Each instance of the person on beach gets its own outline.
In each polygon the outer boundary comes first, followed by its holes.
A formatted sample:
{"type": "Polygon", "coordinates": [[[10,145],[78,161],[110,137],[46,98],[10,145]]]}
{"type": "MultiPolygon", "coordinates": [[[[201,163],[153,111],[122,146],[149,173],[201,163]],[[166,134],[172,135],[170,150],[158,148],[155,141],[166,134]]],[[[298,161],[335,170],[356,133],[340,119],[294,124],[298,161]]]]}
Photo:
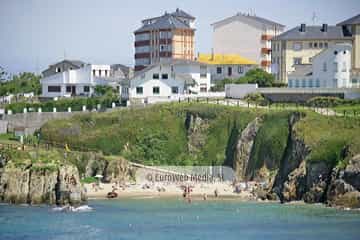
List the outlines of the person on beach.
{"type": "Polygon", "coordinates": [[[218,190],[217,187],[214,191],[214,195],[216,199],[218,196],[218,190]]]}

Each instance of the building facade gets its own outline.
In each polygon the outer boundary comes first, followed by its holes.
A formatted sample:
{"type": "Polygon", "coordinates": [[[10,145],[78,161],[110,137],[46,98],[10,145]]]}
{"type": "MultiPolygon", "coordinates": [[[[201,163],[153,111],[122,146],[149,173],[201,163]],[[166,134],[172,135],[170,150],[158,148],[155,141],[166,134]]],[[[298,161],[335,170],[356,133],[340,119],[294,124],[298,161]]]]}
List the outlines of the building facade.
{"type": "Polygon", "coordinates": [[[258,66],[255,62],[237,55],[223,54],[199,54],[198,61],[201,63],[207,64],[209,71],[211,75],[211,83],[215,83],[222,80],[226,79],[236,79],[244,76],[250,69],[254,69],[258,66]]]}
{"type": "Polygon", "coordinates": [[[351,78],[352,54],[352,44],[336,44],[329,47],[313,57],[312,64],[305,64],[295,65],[295,71],[294,71],[288,75],[288,87],[291,88],[358,88],[360,85],[352,82],[351,78]]]}
{"type": "Polygon", "coordinates": [[[360,85],[360,14],[359,14],[336,25],[341,27],[346,31],[350,33],[352,37],[352,59],[351,57],[352,62],[351,77],[352,84],[357,85],[355,84],[360,85]]]}
{"type": "Polygon", "coordinates": [[[210,91],[210,73],[209,73],[206,65],[194,61],[174,60],[173,61],[158,63],[150,66],[140,71],[136,72],[134,77],[130,79],[127,85],[123,85],[121,89],[121,95],[123,99],[137,99],[160,98],[172,98],[187,94],[196,94],[210,91]]]}
{"type": "Polygon", "coordinates": [[[172,13],[166,13],[162,16],[143,20],[140,28],[134,32],[135,38],[135,71],[141,70],[150,65],[158,63],[162,61],[168,61],[172,59],[177,59],[194,60],[194,52],[195,18],[180,9],[176,9],[176,11],[172,13]]]}
{"type": "Polygon", "coordinates": [[[296,27],[287,31],[272,39],[272,51],[272,72],[278,82],[288,83],[288,74],[295,70],[295,66],[301,64],[312,64],[314,56],[326,49],[336,44],[343,43],[352,43],[351,35],[340,26],[328,26],[326,23],[321,26],[307,26],[301,23],[300,27],[296,27]]]}
{"type": "Polygon", "coordinates": [[[236,54],[251,60],[260,66],[267,72],[271,72],[271,39],[283,32],[285,26],[281,24],[253,15],[239,13],[234,16],[225,19],[212,24],[213,28],[213,50],[215,54],[236,54]]]}
{"type": "Polygon", "coordinates": [[[94,92],[94,87],[98,85],[108,85],[113,87],[117,87],[122,78],[116,76],[120,75],[119,70],[109,65],[98,65],[81,63],[78,68],[75,68],[73,62],[77,63],[78,61],[65,60],[49,66],[49,68],[43,71],[43,76],[40,81],[42,86],[42,97],[46,98],[80,96],[91,96],[94,92]]]}

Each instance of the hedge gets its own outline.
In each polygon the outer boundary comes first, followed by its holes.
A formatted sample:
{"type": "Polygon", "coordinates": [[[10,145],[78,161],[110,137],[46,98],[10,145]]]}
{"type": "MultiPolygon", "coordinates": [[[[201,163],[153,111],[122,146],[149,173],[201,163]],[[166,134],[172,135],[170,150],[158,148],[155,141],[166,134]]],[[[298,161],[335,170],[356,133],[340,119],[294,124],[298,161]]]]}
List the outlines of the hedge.
{"type": "Polygon", "coordinates": [[[96,108],[99,103],[102,108],[110,108],[113,102],[119,104],[119,100],[118,96],[104,96],[102,97],[82,98],[62,99],[55,101],[51,101],[35,103],[19,102],[10,104],[5,107],[6,111],[10,110],[14,113],[23,113],[24,107],[30,112],[34,112],[41,108],[43,112],[52,112],[54,107],[55,107],[58,112],[66,112],[70,106],[72,111],[81,111],[84,105],[89,110],[96,108]]]}

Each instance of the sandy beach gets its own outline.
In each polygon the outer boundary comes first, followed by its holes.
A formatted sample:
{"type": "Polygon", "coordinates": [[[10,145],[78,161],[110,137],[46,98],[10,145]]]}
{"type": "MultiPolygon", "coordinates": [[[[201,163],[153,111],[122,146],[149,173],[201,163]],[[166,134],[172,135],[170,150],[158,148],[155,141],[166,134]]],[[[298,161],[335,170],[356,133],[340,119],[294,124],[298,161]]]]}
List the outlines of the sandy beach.
{"type": "MultiPolygon", "coordinates": [[[[151,185],[147,184],[125,184],[125,186],[120,187],[115,184],[111,183],[100,183],[100,185],[96,186],[93,184],[84,184],[87,193],[88,199],[101,198],[106,198],[107,194],[113,190],[113,188],[118,195],[118,198],[135,197],[153,198],[156,197],[183,197],[183,190],[182,185],[173,183],[171,184],[155,184],[151,185]]],[[[207,199],[215,198],[215,190],[218,194],[218,198],[237,198],[247,200],[254,199],[253,195],[250,190],[243,190],[239,193],[236,193],[233,186],[229,183],[222,182],[220,183],[204,183],[194,184],[190,185],[192,190],[190,196],[195,199],[199,198],[203,199],[205,195],[207,199]]]]}

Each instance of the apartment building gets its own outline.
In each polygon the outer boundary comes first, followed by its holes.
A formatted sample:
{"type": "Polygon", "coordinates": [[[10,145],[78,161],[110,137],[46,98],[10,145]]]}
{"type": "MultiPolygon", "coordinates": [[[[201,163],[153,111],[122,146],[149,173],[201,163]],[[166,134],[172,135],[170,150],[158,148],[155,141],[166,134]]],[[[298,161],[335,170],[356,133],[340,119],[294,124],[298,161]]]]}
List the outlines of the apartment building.
{"type": "Polygon", "coordinates": [[[360,14],[358,14],[358,15],[348,19],[336,25],[341,27],[352,36],[352,56],[351,60],[352,64],[351,74],[352,84],[355,85],[359,86],[360,84],[360,14]]]}
{"type": "Polygon", "coordinates": [[[163,16],[142,20],[142,26],[134,32],[135,38],[135,71],[141,70],[148,66],[156,63],[173,59],[194,60],[194,51],[195,19],[194,17],[180,9],[176,9],[176,11],[172,13],[165,13],[163,16]]]}
{"type": "Polygon", "coordinates": [[[212,24],[213,28],[213,50],[215,54],[232,54],[239,55],[253,61],[266,71],[271,72],[271,39],[284,31],[285,26],[270,20],[253,15],[239,13],[235,15],[214,23],[212,24]]]}
{"type": "Polygon", "coordinates": [[[319,26],[306,26],[306,24],[302,24],[299,26],[291,29],[273,38],[271,42],[272,62],[272,72],[275,76],[275,79],[280,82],[288,83],[288,74],[295,71],[295,65],[306,64],[311,64],[315,55],[336,44],[347,43],[352,43],[351,33],[341,26],[330,26],[326,24],[319,26]]]}

